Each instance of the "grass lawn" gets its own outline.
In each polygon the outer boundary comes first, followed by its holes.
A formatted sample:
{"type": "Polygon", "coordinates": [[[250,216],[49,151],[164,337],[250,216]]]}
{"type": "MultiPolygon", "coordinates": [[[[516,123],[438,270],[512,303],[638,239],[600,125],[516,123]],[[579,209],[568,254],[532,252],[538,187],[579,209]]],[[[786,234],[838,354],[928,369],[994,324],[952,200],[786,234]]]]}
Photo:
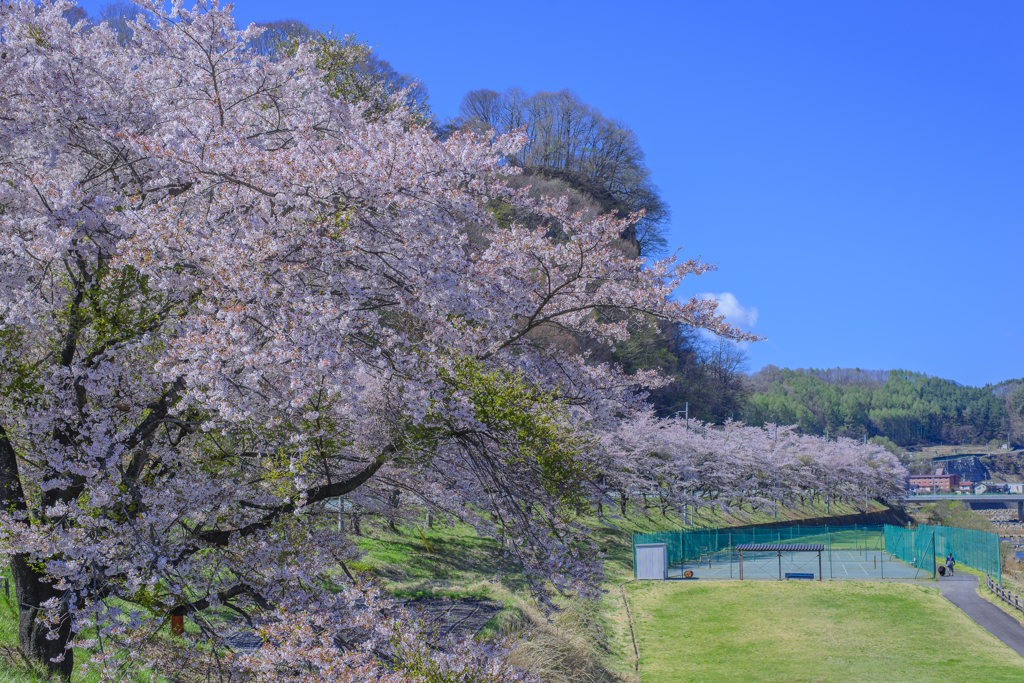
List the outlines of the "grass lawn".
{"type": "Polygon", "coordinates": [[[911,584],[860,582],[644,582],[630,584],[628,590],[639,650],[642,683],[711,682],[875,682],[882,683],[1012,681],[1024,680],[1024,660],[940,596],[938,589],[911,584]]]}

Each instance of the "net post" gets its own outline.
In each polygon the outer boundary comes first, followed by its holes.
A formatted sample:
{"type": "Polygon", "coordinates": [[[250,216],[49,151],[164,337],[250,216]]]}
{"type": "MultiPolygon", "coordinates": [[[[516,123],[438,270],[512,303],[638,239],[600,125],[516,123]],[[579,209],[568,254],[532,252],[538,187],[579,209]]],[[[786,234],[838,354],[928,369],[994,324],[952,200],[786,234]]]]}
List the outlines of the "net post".
{"type": "Polygon", "coordinates": [[[828,526],[826,524],[827,535],[828,551],[830,567],[830,580],[834,578],[833,573],[832,553],[831,544],[831,532],[828,526]]]}
{"type": "MultiPolygon", "coordinates": [[[[999,543],[999,538],[998,533],[994,534],[994,539],[996,554],[996,562],[998,570],[998,580],[1001,586],[1001,549],[999,543]]],[[[1020,512],[1022,503],[1018,501],[1018,512],[1020,512]]]]}
{"type": "Polygon", "coordinates": [[[818,550],[819,570],[818,574],[819,580],[819,582],[822,581],[822,565],[821,550],[818,550]]]}
{"type": "Polygon", "coordinates": [[[636,542],[636,533],[633,536],[633,558],[634,580],[637,576],[636,563],[636,548],[635,550],[636,542]]]}
{"type": "Polygon", "coordinates": [[[933,529],[932,534],[932,553],[931,553],[933,561],[933,580],[937,580],[937,567],[935,551],[935,533],[933,529]]]}

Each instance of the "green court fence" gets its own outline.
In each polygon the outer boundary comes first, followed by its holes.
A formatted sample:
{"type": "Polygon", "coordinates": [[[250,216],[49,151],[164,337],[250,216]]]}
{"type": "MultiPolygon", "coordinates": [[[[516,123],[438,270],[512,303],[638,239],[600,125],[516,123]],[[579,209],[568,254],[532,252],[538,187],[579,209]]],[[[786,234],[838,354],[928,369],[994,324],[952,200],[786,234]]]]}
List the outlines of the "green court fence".
{"type": "Polygon", "coordinates": [[[999,539],[997,534],[989,532],[920,524],[914,529],[885,525],[885,551],[906,562],[935,573],[938,564],[943,563],[951,551],[956,562],[986,573],[1001,584],[1001,569],[999,539]]]}
{"type": "Polygon", "coordinates": [[[636,546],[640,544],[666,543],[669,568],[700,559],[702,555],[716,553],[744,543],[769,543],[790,542],[827,544],[830,549],[883,550],[883,526],[852,525],[848,526],[795,526],[768,528],[756,526],[745,526],[721,528],[709,527],[633,534],[633,564],[636,568],[636,546]]]}
{"type": "Polygon", "coordinates": [[[915,529],[889,525],[885,525],[884,535],[886,552],[899,559],[934,576],[937,565],[933,533],[918,533],[915,529]]]}

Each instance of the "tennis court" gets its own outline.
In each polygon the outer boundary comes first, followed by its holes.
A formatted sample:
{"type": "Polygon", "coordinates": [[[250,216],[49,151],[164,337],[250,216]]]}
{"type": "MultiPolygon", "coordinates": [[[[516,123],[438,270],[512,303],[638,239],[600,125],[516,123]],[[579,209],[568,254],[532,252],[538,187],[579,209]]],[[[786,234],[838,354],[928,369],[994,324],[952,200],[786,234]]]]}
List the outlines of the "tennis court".
{"type": "Polygon", "coordinates": [[[777,545],[783,548],[794,544],[820,546],[821,551],[744,550],[742,554],[742,580],[779,580],[789,574],[811,574],[814,580],[914,579],[933,577],[934,555],[923,552],[919,558],[913,553],[894,548],[891,538],[887,551],[884,526],[809,527],[793,526],[775,528],[745,527],[710,529],[688,529],[677,531],[635,535],[634,544],[665,543],[667,547],[668,570],[667,579],[681,579],[688,570],[693,577],[707,579],[741,579],[741,553],[737,547],[777,545]]]}
{"type": "MultiPolygon", "coordinates": [[[[932,569],[930,559],[926,569],[920,569],[893,557],[883,550],[845,550],[833,548],[830,552],[827,547],[821,553],[820,569],[818,552],[807,551],[803,552],[745,551],[743,555],[743,580],[777,580],[789,573],[813,574],[815,580],[846,579],[893,578],[932,578],[932,569]]],[[[691,560],[669,568],[668,578],[682,578],[685,571],[690,570],[694,577],[705,579],[740,579],[739,553],[733,547],[707,555],[699,560],[691,560]]]]}

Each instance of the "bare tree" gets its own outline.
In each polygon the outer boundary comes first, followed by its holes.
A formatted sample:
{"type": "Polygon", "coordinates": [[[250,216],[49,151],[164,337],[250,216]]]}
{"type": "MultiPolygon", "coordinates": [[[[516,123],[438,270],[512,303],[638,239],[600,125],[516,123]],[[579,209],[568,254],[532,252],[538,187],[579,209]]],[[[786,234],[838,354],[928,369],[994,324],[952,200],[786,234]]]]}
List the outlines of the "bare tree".
{"type": "Polygon", "coordinates": [[[497,128],[500,124],[500,101],[501,95],[495,91],[483,89],[470,92],[464,97],[459,110],[460,115],[464,120],[472,122],[482,128],[497,128]]]}
{"type": "Polygon", "coordinates": [[[1008,436],[1011,443],[1024,443],[1024,381],[1021,381],[1012,392],[1008,392],[1004,398],[1005,407],[1008,414],[1008,436]]]}
{"type": "Polygon", "coordinates": [[[75,6],[66,10],[62,13],[63,17],[73,26],[82,21],[89,22],[90,18],[85,10],[79,6],[75,6]]]}
{"type": "Polygon", "coordinates": [[[100,10],[100,20],[109,26],[120,44],[124,45],[132,38],[133,32],[131,26],[137,19],[141,11],[137,5],[123,0],[116,0],[114,2],[103,5],[100,10]]]}
{"type": "Polygon", "coordinates": [[[667,245],[663,232],[669,217],[669,210],[652,181],[636,134],[623,121],[607,118],[598,110],[588,105],[575,93],[567,89],[556,92],[538,92],[528,96],[519,88],[511,88],[502,93],[484,89],[466,93],[459,109],[463,124],[471,127],[508,132],[522,128],[527,136],[527,143],[513,161],[519,165],[580,174],[603,185],[626,212],[645,211],[644,217],[635,224],[634,228],[641,255],[653,255],[664,251],[667,245]]]}
{"type": "Polygon", "coordinates": [[[258,22],[257,24],[266,30],[257,38],[251,40],[247,43],[258,54],[270,56],[278,55],[287,50],[296,42],[308,38],[312,33],[311,29],[303,22],[296,20],[285,19],[268,22],[258,22]]]}

